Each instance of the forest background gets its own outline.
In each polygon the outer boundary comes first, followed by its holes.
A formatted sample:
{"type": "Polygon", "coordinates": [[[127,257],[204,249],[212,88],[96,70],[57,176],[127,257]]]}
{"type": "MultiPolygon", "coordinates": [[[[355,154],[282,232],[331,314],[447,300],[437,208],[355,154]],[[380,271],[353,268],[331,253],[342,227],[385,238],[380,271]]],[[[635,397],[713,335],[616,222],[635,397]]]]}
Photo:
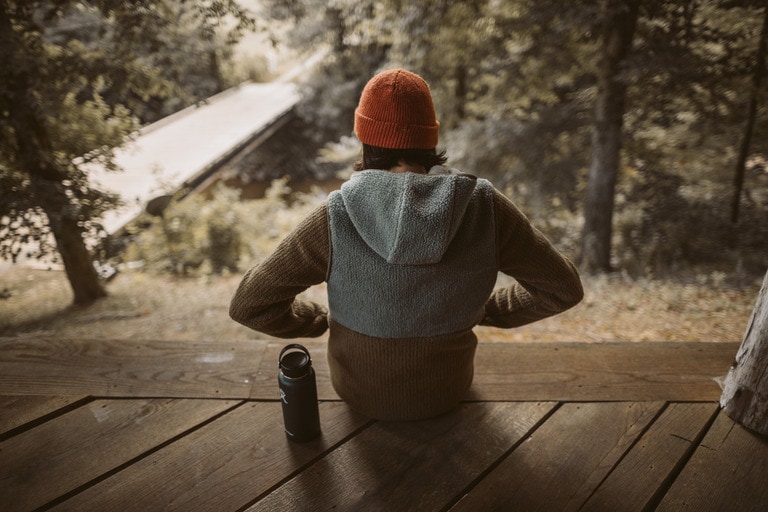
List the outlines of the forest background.
{"type": "MultiPolygon", "coordinates": [[[[768,262],[768,213],[766,41],[768,10],[764,1],[699,0],[690,2],[609,0],[566,3],[554,1],[319,1],[199,2],[79,2],[63,1],[3,3],[4,15],[16,23],[7,31],[27,37],[13,54],[30,62],[15,73],[3,68],[0,162],[0,248],[5,257],[18,257],[29,239],[45,240],[72,216],[78,232],[99,235],[98,215],[114,201],[90,188],[86,173],[69,163],[84,155],[110,165],[110,150],[135,129],[244,80],[267,80],[280,71],[270,62],[278,48],[283,67],[323,48],[330,50],[322,65],[302,78],[304,98],[297,110],[300,121],[267,148],[278,174],[324,179],[345,175],[360,149],[351,132],[352,113],[364,83],[379,69],[400,66],[417,71],[430,83],[441,124],[441,142],[453,166],[493,181],[567,254],[583,267],[587,296],[583,304],[562,316],[513,332],[482,330],[484,339],[633,340],[739,341],[768,262]],[[40,87],[30,112],[9,105],[20,82],[33,86],[57,76],[55,87],[40,87]],[[26,115],[47,130],[47,138],[33,132],[25,147],[18,136],[31,125],[13,122],[26,115]],[[259,35],[259,50],[242,51],[252,32],[259,35]],[[29,152],[50,156],[49,161],[31,162],[29,152]],[[65,61],[92,64],[64,69],[65,61]]],[[[199,197],[172,204],[151,227],[141,230],[113,262],[124,266],[108,286],[109,296],[84,308],[70,308],[72,278],[2,266],[3,294],[0,334],[56,334],[78,336],[196,338],[257,336],[229,322],[225,308],[242,271],[268,254],[275,244],[322,196],[321,192],[293,195],[279,179],[263,199],[237,202],[237,192],[218,188],[209,201],[199,197]],[[126,270],[129,262],[142,262],[142,270],[126,270]]],[[[237,169],[242,181],[256,179],[252,168],[237,169]]],[[[322,302],[322,289],[308,292],[322,302]]],[[[6,33],[6,49],[15,44],[6,33]]]]}

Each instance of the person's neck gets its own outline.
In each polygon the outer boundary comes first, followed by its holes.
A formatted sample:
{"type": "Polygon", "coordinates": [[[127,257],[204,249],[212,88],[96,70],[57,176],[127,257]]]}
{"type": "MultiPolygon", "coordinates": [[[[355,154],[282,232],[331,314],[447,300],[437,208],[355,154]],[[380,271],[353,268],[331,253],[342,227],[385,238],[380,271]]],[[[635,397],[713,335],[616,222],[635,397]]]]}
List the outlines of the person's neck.
{"type": "Polygon", "coordinates": [[[420,174],[427,174],[427,171],[424,166],[410,164],[401,160],[398,165],[389,169],[390,172],[400,173],[409,172],[420,174]]]}

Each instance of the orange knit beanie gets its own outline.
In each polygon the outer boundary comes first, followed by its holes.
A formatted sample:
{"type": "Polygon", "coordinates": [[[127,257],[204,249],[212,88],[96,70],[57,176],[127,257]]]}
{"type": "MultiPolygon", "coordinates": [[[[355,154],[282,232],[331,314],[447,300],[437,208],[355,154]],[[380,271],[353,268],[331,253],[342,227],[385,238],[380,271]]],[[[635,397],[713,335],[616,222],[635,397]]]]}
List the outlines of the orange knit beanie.
{"type": "Polygon", "coordinates": [[[418,75],[403,69],[393,69],[376,74],[366,85],[362,93],[358,107],[355,112],[354,130],[359,140],[368,145],[393,149],[433,149],[437,145],[439,124],[437,120],[428,84],[418,75]]]}

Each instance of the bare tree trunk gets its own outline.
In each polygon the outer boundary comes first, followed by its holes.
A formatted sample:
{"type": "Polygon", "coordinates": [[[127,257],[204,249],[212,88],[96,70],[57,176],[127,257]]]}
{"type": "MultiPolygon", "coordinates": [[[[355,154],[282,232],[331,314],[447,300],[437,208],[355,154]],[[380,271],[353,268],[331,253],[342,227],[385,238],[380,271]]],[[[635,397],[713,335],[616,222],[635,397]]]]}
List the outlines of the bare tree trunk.
{"type": "Polygon", "coordinates": [[[720,403],[726,413],[735,421],[749,429],[763,435],[768,435],[768,271],[764,280],[743,341],[725,381],[720,403]]]}
{"type": "Polygon", "coordinates": [[[612,224],[615,190],[619,168],[626,85],[619,76],[620,67],[630,50],[638,16],[639,0],[609,0],[602,37],[601,60],[598,68],[597,93],[592,141],[592,152],[584,210],[585,222],[582,236],[581,267],[590,272],[609,271],[610,267],[612,224]]]}
{"type": "Polygon", "coordinates": [[[454,91],[456,124],[460,123],[466,116],[467,86],[467,67],[463,64],[458,64],[455,70],[455,74],[456,82],[454,91]]]}
{"type": "Polygon", "coordinates": [[[346,27],[344,18],[344,14],[340,8],[336,7],[328,7],[325,14],[334,36],[333,41],[334,46],[333,51],[338,55],[343,54],[347,45],[345,41],[346,31],[346,27]]]}
{"type": "Polygon", "coordinates": [[[765,66],[766,55],[768,51],[768,8],[765,8],[763,22],[759,42],[748,109],[747,121],[737,160],[734,181],[734,192],[731,210],[731,222],[738,222],[740,203],[744,182],[746,160],[748,156],[752,138],[754,126],[757,114],[758,98],[763,77],[766,71],[765,66]]]}
{"type": "Polygon", "coordinates": [[[74,295],[74,304],[79,305],[89,304],[107,295],[101,279],[93,265],[92,257],[85,244],[82,230],[78,224],[78,219],[72,218],[63,213],[46,210],[49,221],[67,277],[74,295]]]}

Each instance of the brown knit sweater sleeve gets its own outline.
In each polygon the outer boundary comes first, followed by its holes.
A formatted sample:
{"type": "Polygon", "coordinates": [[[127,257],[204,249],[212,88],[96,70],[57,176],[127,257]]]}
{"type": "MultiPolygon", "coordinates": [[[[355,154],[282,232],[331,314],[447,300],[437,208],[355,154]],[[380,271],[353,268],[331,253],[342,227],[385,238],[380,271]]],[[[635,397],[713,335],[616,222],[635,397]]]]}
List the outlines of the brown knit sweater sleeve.
{"type": "Polygon", "coordinates": [[[583,288],[575,266],[565,257],[556,250],[543,234],[533,227],[523,213],[508,199],[498,191],[494,191],[494,202],[496,222],[498,263],[500,271],[515,278],[516,282],[509,287],[495,290],[486,304],[484,317],[480,324],[506,328],[520,326],[561,312],[577,304],[583,297],[583,288]]]}
{"type": "Polygon", "coordinates": [[[236,321],[254,330],[282,338],[307,337],[321,336],[328,327],[326,307],[315,303],[297,300],[296,296],[308,288],[325,280],[330,258],[330,249],[327,204],[325,203],[314,211],[280,243],[274,252],[260,264],[250,269],[244,276],[230,304],[230,316],[236,321]]]}

